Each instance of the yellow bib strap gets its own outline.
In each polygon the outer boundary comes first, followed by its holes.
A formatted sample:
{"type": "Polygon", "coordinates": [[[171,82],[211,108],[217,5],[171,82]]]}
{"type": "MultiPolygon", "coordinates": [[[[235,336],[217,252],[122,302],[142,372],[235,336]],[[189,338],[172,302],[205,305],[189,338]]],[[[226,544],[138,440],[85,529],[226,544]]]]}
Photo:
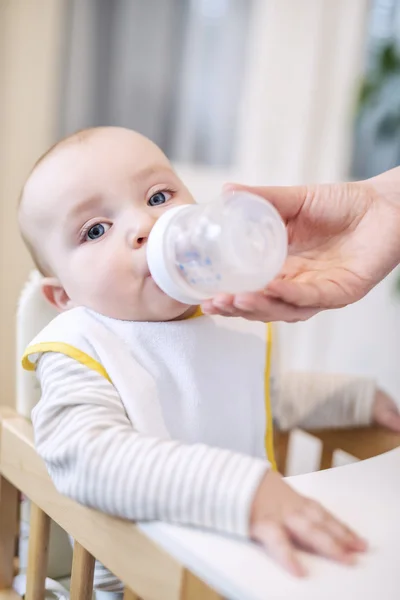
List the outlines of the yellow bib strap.
{"type": "Polygon", "coordinates": [[[273,421],[271,407],[271,369],[272,347],[272,327],[271,323],[267,323],[267,343],[266,354],[265,377],[265,397],[266,419],[265,447],[267,456],[275,472],[277,468],[275,457],[273,434],[273,421]]]}
{"type": "Polygon", "coordinates": [[[89,355],[73,346],[62,342],[43,342],[28,347],[25,352],[22,358],[22,365],[25,370],[34,371],[36,367],[36,361],[32,362],[31,363],[30,356],[50,352],[61,353],[75,360],[90,369],[95,371],[111,382],[111,380],[107,372],[101,364],[89,355]]]}
{"type": "Polygon", "coordinates": [[[199,317],[204,316],[204,314],[200,306],[197,306],[197,307],[194,313],[190,316],[185,319],[187,320],[194,319],[199,317]]]}

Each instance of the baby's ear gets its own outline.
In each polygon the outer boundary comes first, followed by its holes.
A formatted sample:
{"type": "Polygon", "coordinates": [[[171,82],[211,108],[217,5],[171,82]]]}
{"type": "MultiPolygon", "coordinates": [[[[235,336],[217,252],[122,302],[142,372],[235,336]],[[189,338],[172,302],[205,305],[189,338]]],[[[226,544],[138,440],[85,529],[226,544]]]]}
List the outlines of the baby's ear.
{"type": "Polygon", "coordinates": [[[42,292],[47,301],[60,312],[73,308],[72,302],[57,278],[49,277],[45,277],[42,281],[42,292]]]}

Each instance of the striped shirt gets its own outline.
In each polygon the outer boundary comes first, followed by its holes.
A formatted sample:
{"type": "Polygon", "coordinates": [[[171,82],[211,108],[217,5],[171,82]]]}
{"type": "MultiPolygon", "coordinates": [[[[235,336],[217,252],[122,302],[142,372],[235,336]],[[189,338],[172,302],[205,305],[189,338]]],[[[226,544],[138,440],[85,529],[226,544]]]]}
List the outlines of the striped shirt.
{"type": "MultiPolygon", "coordinates": [[[[62,354],[45,353],[37,365],[37,374],[42,390],[42,397],[32,414],[37,452],[44,460],[54,483],[59,492],[83,504],[113,515],[131,520],[159,520],[202,527],[247,537],[250,510],[255,492],[268,467],[266,461],[219,448],[198,444],[188,445],[172,440],[162,440],[138,433],[128,418],[118,394],[112,384],[96,372],[62,354]]],[[[292,373],[283,378],[272,398],[275,420],[287,430],[295,425],[306,427],[362,425],[370,421],[375,385],[367,379],[344,376],[292,373]]],[[[95,587],[103,590],[122,591],[122,584],[100,565],[96,564],[95,587]]]]}

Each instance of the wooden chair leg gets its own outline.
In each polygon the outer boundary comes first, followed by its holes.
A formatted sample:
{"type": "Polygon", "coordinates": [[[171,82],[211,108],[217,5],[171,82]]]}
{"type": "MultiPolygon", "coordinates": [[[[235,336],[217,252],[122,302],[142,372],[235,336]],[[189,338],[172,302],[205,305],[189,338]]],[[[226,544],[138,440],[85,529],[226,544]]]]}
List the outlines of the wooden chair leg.
{"type": "Polygon", "coordinates": [[[71,599],[74,600],[91,600],[93,591],[93,583],[95,560],[93,556],[82,546],[75,540],[74,544],[72,570],[70,591],[71,599]]]}
{"type": "Polygon", "coordinates": [[[223,597],[213,590],[204,582],[189,571],[185,569],[182,576],[182,585],[181,589],[180,600],[223,600],[223,597]]]}
{"type": "Polygon", "coordinates": [[[331,468],[332,466],[333,455],[334,449],[333,449],[326,445],[324,445],[322,450],[322,454],[320,464],[320,470],[323,470],[331,468]]]}
{"type": "Polygon", "coordinates": [[[275,456],[278,472],[285,476],[286,468],[286,464],[290,433],[276,430],[274,433],[274,444],[275,456]]]}
{"type": "Polygon", "coordinates": [[[123,598],[123,600],[142,600],[140,596],[139,596],[134,592],[128,588],[125,588],[123,598]]]}
{"type": "Polygon", "coordinates": [[[332,429],[309,430],[309,433],[320,439],[325,445],[333,450],[340,449],[352,455],[361,460],[364,460],[391,450],[400,446],[400,434],[375,426],[369,426],[371,427],[332,429]]]}
{"type": "Polygon", "coordinates": [[[16,541],[19,529],[19,492],[10,482],[3,477],[0,477],[0,590],[11,588],[14,575],[14,568],[16,541]]]}
{"type": "Polygon", "coordinates": [[[27,600],[43,600],[45,592],[45,582],[47,570],[49,541],[50,533],[50,517],[45,513],[36,505],[32,502],[31,506],[29,542],[28,551],[27,580],[27,588],[25,598],[27,600]]]}

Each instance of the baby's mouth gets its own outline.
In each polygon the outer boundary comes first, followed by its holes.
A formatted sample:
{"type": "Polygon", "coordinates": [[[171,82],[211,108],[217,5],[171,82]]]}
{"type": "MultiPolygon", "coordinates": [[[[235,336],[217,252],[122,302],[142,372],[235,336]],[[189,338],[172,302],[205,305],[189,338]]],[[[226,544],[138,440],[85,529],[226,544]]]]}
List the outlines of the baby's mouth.
{"type": "Polygon", "coordinates": [[[151,281],[151,285],[154,290],[154,287],[157,291],[164,295],[166,295],[164,291],[159,287],[153,278],[149,270],[144,275],[143,282],[151,281]]]}

